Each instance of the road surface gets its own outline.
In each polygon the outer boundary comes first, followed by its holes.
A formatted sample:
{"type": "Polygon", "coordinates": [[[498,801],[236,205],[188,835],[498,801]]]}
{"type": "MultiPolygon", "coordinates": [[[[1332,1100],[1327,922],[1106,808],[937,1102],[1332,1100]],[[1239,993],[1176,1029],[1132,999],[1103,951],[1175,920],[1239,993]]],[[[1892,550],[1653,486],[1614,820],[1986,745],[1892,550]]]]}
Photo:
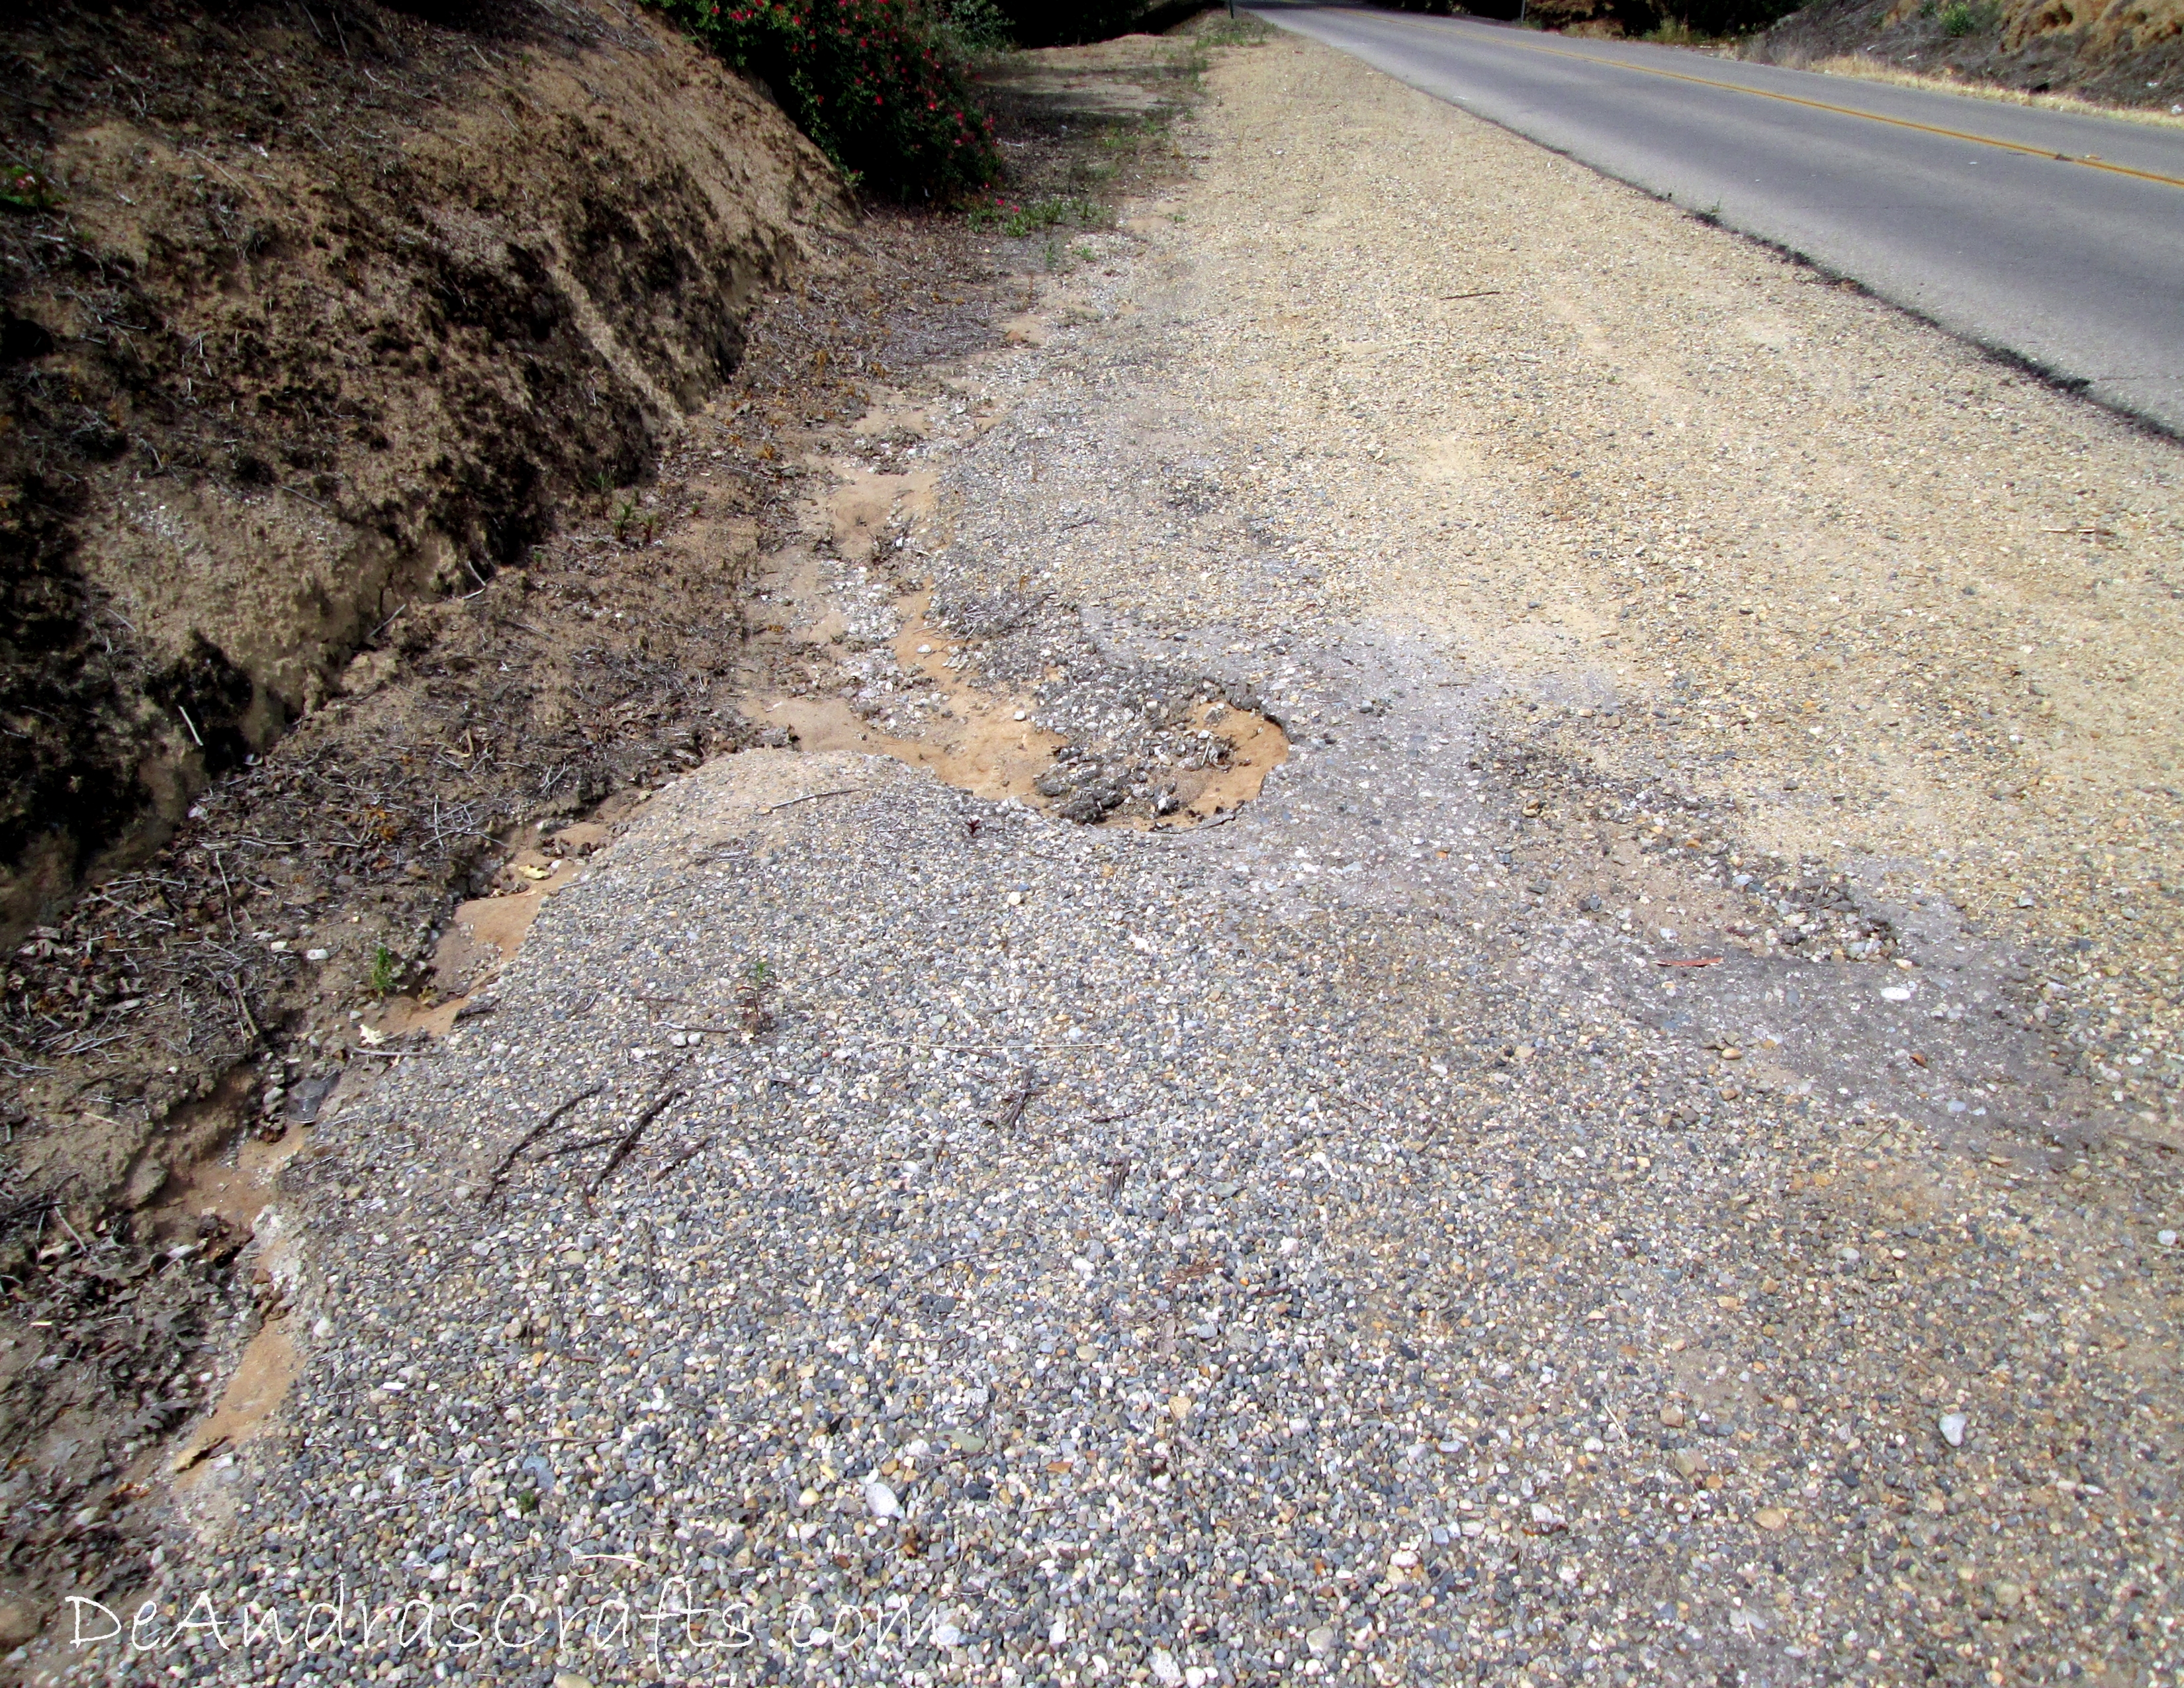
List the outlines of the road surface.
{"type": "Polygon", "coordinates": [[[1332,6],[1273,3],[1253,8],[1268,20],[1335,47],[1393,76],[1617,177],[1792,252],[1979,344],[2014,357],[2114,408],[2184,433],[2184,131],[1721,59],[1641,43],[1554,37],[1496,23],[1332,6]]]}

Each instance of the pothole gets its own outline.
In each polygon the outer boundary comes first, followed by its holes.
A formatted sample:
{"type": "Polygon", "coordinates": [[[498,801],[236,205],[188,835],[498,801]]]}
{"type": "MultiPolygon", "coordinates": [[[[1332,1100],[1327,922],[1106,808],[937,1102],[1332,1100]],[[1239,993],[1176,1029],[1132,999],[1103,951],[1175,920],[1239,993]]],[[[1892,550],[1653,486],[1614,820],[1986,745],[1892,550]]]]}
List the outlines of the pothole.
{"type": "Polygon", "coordinates": [[[833,523],[828,551],[782,553],[754,591],[756,624],[746,657],[745,712],[766,741],[808,750],[884,755],[926,769],[943,782],[993,800],[1013,799],[1077,823],[1180,829],[1220,819],[1255,798],[1290,750],[1285,731],[1249,693],[1181,664],[1134,659],[1100,647],[1070,609],[1025,593],[949,599],[894,571],[907,539],[896,522],[873,520],[877,476],[866,476],[844,491],[859,519],[833,523]]]}

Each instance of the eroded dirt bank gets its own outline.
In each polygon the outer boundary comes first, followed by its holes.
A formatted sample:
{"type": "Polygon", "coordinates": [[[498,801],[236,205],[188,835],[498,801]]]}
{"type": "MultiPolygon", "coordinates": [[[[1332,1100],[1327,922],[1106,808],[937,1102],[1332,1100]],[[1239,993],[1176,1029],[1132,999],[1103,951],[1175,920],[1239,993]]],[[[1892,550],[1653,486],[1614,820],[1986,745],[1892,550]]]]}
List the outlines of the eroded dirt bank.
{"type": "MultiPolygon", "coordinates": [[[[804,482],[751,576],[747,709],[871,740],[742,750],[660,788],[543,906],[483,1017],[402,1042],[286,1176],[313,1258],[295,1283],[296,1381],[258,1433],[184,1473],[164,1559],[129,1567],[164,1640],[191,1607],[424,1602],[435,1630],[369,1654],[354,1621],[331,1655],[421,1675],[848,1680],[875,1669],[977,1682],[2166,1682],[2176,1620],[2178,1202],[2166,916],[2170,649],[2157,577],[2176,523],[2176,449],[1997,370],[1930,331],[1301,42],[1231,50],[1183,141],[1194,167],[1115,229],[1070,231],[1070,269],[965,292],[1011,342],[896,365],[867,419],[783,433],[804,482]],[[1149,807],[1208,688],[1281,731],[1285,755],[1208,824],[1086,826],[982,778],[979,744],[1078,742],[1149,807]],[[544,1639],[457,1649],[449,1624],[520,1592],[549,1616],[544,1639]]],[[[120,1680],[133,1662],[113,1648],[78,1657],[81,1675],[120,1680]]],[[[699,465],[743,424],[719,415],[694,433],[699,465]]],[[[167,1657],[241,1675],[198,1638],[167,1657]]]]}
{"type": "Polygon", "coordinates": [[[0,1433],[8,1465],[0,1635],[20,1641],[51,1589],[108,1580],[153,1448],[219,1390],[242,1333],[285,1313],[289,1265],[265,1213],[271,1176],[335,1084],[350,1006],[400,981],[518,811],[560,816],[743,730],[706,712],[704,682],[738,632],[733,592],[767,483],[755,458],[712,499],[677,489],[678,515],[702,507],[722,532],[702,549],[653,549],[663,489],[642,486],[688,416],[737,376],[759,296],[822,263],[847,214],[832,171],[764,97],[653,23],[612,6],[509,3],[439,19],[382,6],[17,9],[0,29],[11,94],[0,113],[12,201],[0,216],[0,930],[10,953],[0,1001],[0,1060],[9,1081],[0,1264],[8,1284],[0,1433]],[[595,614],[627,631],[586,638],[595,614]]]}
{"type": "Polygon", "coordinates": [[[0,122],[7,157],[30,169],[3,220],[6,429],[0,443],[10,619],[0,670],[8,729],[0,768],[0,938],[14,940],[108,850],[141,861],[208,781],[268,747],[288,725],[373,677],[348,666],[397,617],[523,566],[577,494],[637,482],[683,420],[729,380],[759,291],[792,276],[846,214],[831,170],[764,96],[650,19],[597,5],[505,3],[441,21],[374,4],[323,19],[298,8],[38,8],[0,29],[0,59],[20,91],[0,122]]]}

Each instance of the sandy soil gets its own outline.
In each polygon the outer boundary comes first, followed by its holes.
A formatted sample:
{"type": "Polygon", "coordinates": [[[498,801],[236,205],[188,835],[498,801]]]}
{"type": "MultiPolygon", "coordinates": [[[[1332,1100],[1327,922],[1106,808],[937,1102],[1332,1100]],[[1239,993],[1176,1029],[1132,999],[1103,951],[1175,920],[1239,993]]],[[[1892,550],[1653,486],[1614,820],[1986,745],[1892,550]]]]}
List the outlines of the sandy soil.
{"type": "MultiPolygon", "coordinates": [[[[794,235],[752,231],[749,218],[791,214],[810,149],[778,120],[737,151],[758,97],[646,24],[569,10],[537,39],[521,8],[483,19],[503,35],[454,37],[484,92],[451,70],[436,105],[420,91],[448,42],[407,15],[374,12],[355,65],[273,23],[296,106],[350,100],[355,121],[421,126],[408,167],[499,182],[513,124],[475,99],[578,103],[555,130],[604,170],[628,147],[642,157],[615,189],[645,200],[638,220],[712,279],[676,299],[585,299],[620,272],[604,257],[560,296],[586,326],[529,354],[565,374],[600,357],[599,416],[616,399],[614,476],[573,476],[556,452],[601,446],[604,429],[569,431],[564,407],[542,400],[521,421],[558,442],[527,455],[522,432],[471,426],[461,449],[529,465],[515,510],[504,483],[448,470],[404,521],[496,508],[528,534],[520,558],[429,549],[459,577],[359,571],[328,552],[314,602],[363,621],[315,655],[277,615],[254,623],[260,654],[305,677],[315,661],[337,665],[298,721],[265,716],[271,742],[225,741],[236,765],[170,767],[173,837],[133,867],[112,862],[11,955],[0,1007],[7,1163],[0,1174],[0,1394],[11,1526],[0,1546],[0,1652],[36,1628],[55,1586],[95,1591],[125,1571],[177,1431],[184,1461],[258,1423],[270,1401],[254,1384],[284,1378],[289,1234],[265,1207],[281,1173],[369,1073],[399,1064],[415,1041],[493,1011],[488,987],[545,900],[661,781],[722,749],[792,739],[784,725],[745,719],[738,670],[746,639],[772,640],[746,573],[801,535],[804,514],[835,506],[831,456],[888,443],[853,428],[876,379],[997,344],[1043,244],[982,239],[961,220],[876,210],[841,228],[832,197],[794,235]],[[688,360],[693,325],[728,333],[734,364],[696,429],[680,413],[709,396],[688,360]],[[797,279],[760,300],[739,252],[763,249],[797,279]],[[440,131],[471,126],[486,137],[465,154],[440,131]]],[[[148,638],[187,637],[279,588],[287,503],[250,493],[268,549],[228,554],[248,535],[214,520],[230,493],[213,465],[197,568],[158,577],[159,616],[125,596],[129,556],[49,527],[48,575],[70,614],[120,601],[148,638]]],[[[410,428],[389,430],[391,454],[437,449],[436,426],[510,370],[488,339],[437,318],[411,322],[421,350],[396,373],[410,428]]],[[[1133,175],[1149,131],[1086,157],[1030,97],[1014,102],[1002,131],[1026,192],[1095,192],[1133,175]]],[[[341,362],[360,349],[340,314],[269,328],[294,367],[341,362]]],[[[155,125],[185,93],[189,52],[234,47],[229,25],[176,43],[146,103],[155,125]]],[[[76,621],[37,657],[49,666],[86,638],[136,682],[147,671],[120,627],[76,621]]],[[[291,190],[324,159],[266,130],[291,190]]],[[[536,147],[510,198],[561,203],[536,147]]],[[[218,311],[178,273],[162,275],[166,305],[218,311]]],[[[127,750],[87,716],[70,744],[86,755],[127,750]]],[[[175,437],[139,415],[138,435],[187,469],[175,437]]],[[[382,226],[395,249],[429,264],[446,253],[382,226]]],[[[374,192],[387,190],[369,150],[342,155],[374,192]]],[[[97,44],[90,25],[43,43],[53,57],[97,44]]],[[[34,398],[49,372],[35,357],[8,371],[34,398]]],[[[1128,96],[1133,113],[1172,103],[1173,87],[1128,96]]],[[[627,228],[614,253],[635,265],[649,248],[627,228]]],[[[1156,90],[1188,77],[1160,47],[1156,90]]],[[[179,239],[168,203],[141,214],[179,239]]],[[[303,284],[284,303],[315,309],[325,298],[303,284]]],[[[36,693],[38,672],[18,664],[11,683],[36,693]]],[[[95,486],[70,520],[103,510],[95,486]]]]}
{"type": "Polygon", "coordinates": [[[9,941],[64,904],[85,872],[141,863],[205,788],[343,690],[346,666],[408,603],[460,596],[528,559],[582,498],[639,481],[683,421],[733,378],[758,296],[804,270],[848,215],[831,168],[764,96],[660,21],[609,8],[496,0],[447,22],[371,4],[333,36],[300,11],[148,17],[60,7],[0,27],[0,65],[43,92],[0,117],[0,148],[42,170],[53,203],[0,219],[7,353],[0,365],[0,554],[11,611],[0,662],[0,937],[9,941]]]}

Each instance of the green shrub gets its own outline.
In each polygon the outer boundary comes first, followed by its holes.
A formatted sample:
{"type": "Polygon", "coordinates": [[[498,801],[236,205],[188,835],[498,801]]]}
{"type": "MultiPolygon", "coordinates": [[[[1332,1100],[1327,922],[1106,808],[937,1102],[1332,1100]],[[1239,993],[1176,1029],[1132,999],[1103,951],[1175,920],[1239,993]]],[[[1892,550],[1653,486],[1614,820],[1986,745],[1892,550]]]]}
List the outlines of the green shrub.
{"type": "Polygon", "coordinates": [[[1939,8],[1939,21],[1945,34],[1953,37],[1961,37],[1991,28],[1999,20],[1999,8],[1989,0],[1949,0],[1939,8]]]}
{"type": "Polygon", "coordinates": [[[1073,224],[1087,227],[1105,226],[1111,220],[1098,204],[1089,199],[1050,197],[1023,203],[995,198],[971,206],[968,218],[974,229],[997,229],[1008,237],[1021,238],[1039,231],[1073,224]]]}
{"type": "Polygon", "coordinates": [[[723,5],[719,0],[652,0],[659,8],[733,64],[764,81],[788,114],[856,186],[896,199],[952,198],[996,179],[999,156],[974,97],[958,31],[915,0],[759,0],[723,5]]]}
{"type": "Polygon", "coordinates": [[[996,0],[934,0],[936,20],[944,35],[951,38],[957,51],[967,57],[983,56],[1005,51],[1015,44],[1011,20],[996,0]]]}
{"type": "Polygon", "coordinates": [[[26,164],[10,162],[0,165],[0,203],[14,209],[41,212],[57,209],[63,202],[47,178],[40,170],[26,164]]]}

